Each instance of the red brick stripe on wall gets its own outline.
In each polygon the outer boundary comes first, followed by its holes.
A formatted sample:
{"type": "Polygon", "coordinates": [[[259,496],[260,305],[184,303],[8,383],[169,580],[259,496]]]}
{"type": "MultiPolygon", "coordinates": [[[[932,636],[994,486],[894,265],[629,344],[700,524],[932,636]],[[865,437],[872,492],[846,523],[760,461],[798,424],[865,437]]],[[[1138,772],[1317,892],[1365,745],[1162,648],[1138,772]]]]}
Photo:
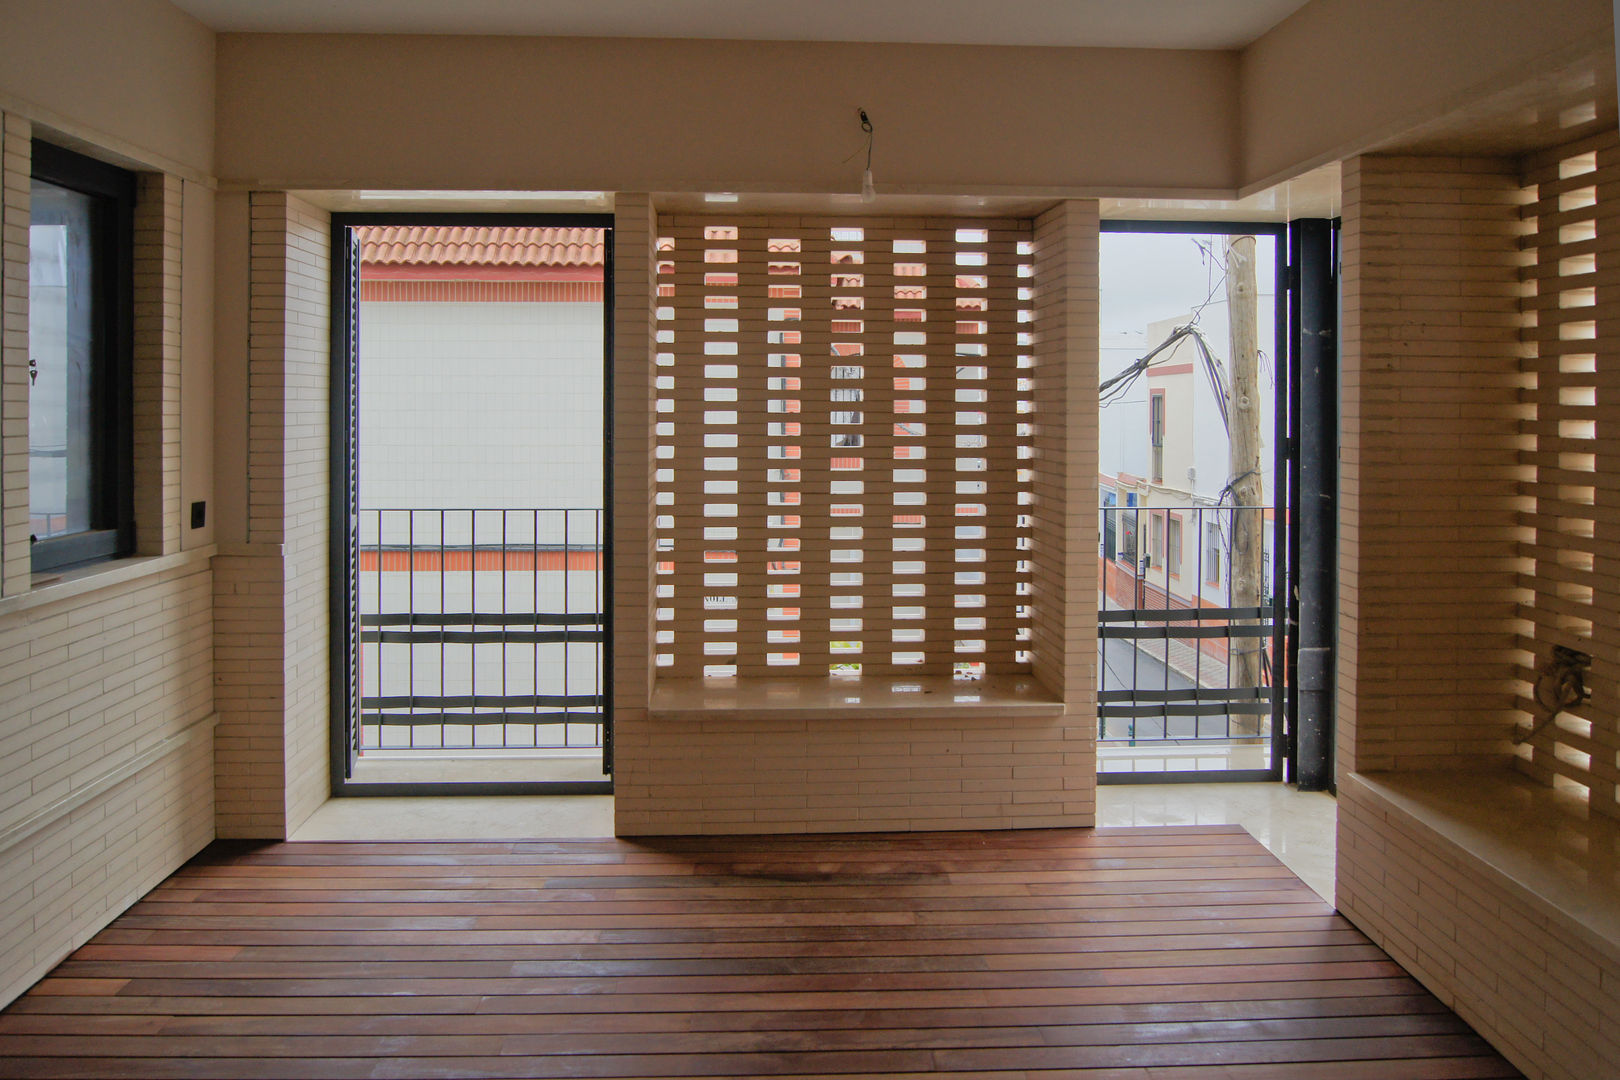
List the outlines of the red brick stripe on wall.
{"type": "Polygon", "coordinates": [[[604,284],[600,281],[479,281],[368,280],[361,283],[361,301],[366,302],[428,302],[491,303],[514,302],[537,303],[602,303],[604,284]]]}

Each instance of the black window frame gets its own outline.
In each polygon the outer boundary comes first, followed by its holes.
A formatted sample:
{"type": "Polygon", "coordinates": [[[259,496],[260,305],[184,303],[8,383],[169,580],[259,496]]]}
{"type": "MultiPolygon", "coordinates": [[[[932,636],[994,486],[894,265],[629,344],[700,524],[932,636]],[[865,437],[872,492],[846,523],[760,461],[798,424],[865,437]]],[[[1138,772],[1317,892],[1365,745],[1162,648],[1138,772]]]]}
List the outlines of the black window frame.
{"type": "Polygon", "coordinates": [[[133,304],[135,173],[36,138],[32,143],[31,178],[90,196],[95,200],[92,241],[94,252],[94,373],[91,404],[91,528],[46,540],[31,536],[31,566],[33,573],[50,572],[127,555],[134,551],[135,529],[133,447],[133,304]]]}

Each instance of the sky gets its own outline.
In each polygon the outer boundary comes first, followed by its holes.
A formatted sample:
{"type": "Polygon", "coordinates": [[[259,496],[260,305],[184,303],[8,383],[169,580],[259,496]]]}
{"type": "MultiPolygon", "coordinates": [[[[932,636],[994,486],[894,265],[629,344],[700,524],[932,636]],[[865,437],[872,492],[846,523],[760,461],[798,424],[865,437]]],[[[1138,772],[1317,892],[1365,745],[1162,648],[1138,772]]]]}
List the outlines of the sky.
{"type": "MultiPolygon", "coordinates": [[[[1227,237],[1176,233],[1104,232],[1101,237],[1101,377],[1105,380],[1144,354],[1157,341],[1148,342],[1145,331],[1149,323],[1166,319],[1181,319],[1209,300],[1199,321],[1214,354],[1225,363],[1229,353],[1223,270],[1219,260],[1227,237]],[[1198,240],[1213,248],[1215,259],[1199,249],[1198,240]]],[[[1146,380],[1138,380],[1128,395],[1101,411],[1100,471],[1108,476],[1124,470],[1142,476],[1147,470],[1146,380]]],[[[1269,238],[1262,237],[1256,245],[1258,290],[1261,295],[1260,334],[1262,388],[1272,387],[1270,357],[1277,353],[1269,300],[1274,291],[1275,249],[1269,238]]],[[[1218,456],[1226,454],[1222,443],[1218,456]]]]}

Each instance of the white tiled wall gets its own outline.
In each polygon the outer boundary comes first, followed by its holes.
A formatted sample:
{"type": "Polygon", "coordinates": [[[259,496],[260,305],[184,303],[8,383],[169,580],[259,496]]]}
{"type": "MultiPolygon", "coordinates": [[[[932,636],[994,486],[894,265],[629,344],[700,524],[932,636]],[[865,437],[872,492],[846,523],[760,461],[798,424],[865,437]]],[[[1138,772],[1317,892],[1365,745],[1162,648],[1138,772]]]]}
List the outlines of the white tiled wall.
{"type": "Polygon", "coordinates": [[[603,321],[600,303],[451,303],[370,301],[361,304],[360,415],[360,495],[362,508],[593,508],[602,506],[603,321]]]}

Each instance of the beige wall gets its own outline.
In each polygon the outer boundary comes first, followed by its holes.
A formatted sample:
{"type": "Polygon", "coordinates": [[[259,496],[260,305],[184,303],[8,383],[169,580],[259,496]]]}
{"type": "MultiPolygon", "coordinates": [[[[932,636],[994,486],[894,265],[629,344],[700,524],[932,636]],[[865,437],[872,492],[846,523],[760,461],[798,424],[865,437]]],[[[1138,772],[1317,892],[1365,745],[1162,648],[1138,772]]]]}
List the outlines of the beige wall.
{"type": "Polygon", "coordinates": [[[0,7],[0,129],[4,138],[4,332],[0,358],[0,684],[0,882],[0,1001],[7,1001],[213,838],[213,552],[207,530],[190,530],[182,500],[212,500],[212,298],[213,34],[162,0],[14,0],[0,7]],[[27,420],[29,147],[35,134],[137,171],[135,381],[138,559],[68,573],[63,582],[34,581],[29,569],[27,420]]]}
{"type": "Polygon", "coordinates": [[[126,161],[180,172],[195,178],[212,175],[214,154],[214,33],[164,0],[7,0],[0,8],[0,107],[25,115],[39,124],[77,138],[104,155],[124,156],[126,161]]]}
{"type": "MultiPolygon", "coordinates": [[[[0,444],[3,448],[0,585],[0,880],[5,883],[0,933],[0,1001],[8,1000],[212,838],[213,621],[211,547],[184,543],[188,530],[180,509],[185,364],[180,339],[188,305],[212,317],[196,288],[212,278],[212,250],[186,234],[185,182],[172,173],[142,171],[138,183],[134,260],[135,308],[134,346],[137,558],[35,579],[30,572],[28,502],[28,235],[32,121],[8,112],[0,120],[4,141],[4,335],[0,350],[0,444]]],[[[194,355],[211,364],[207,333],[190,342],[194,355]]]]}
{"type": "Polygon", "coordinates": [[[1237,184],[1237,59],[1231,53],[754,42],[226,34],[219,41],[219,174],[225,183],[288,188],[381,188],[859,191],[861,168],[857,108],[865,107],[877,128],[873,169],[880,190],[992,194],[1001,189],[1038,193],[1221,191],[1237,184]]]}
{"type": "Polygon", "coordinates": [[[1339,638],[1337,709],[1339,772],[1448,767],[1494,758],[1504,765],[1516,709],[1514,665],[1517,658],[1519,455],[1519,185],[1510,162],[1501,159],[1368,157],[1351,160],[1344,171],[1339,638]]]}
{"type": "Polygon", "coordinates": [[[229,349],[230,361],[245,363],[245,371],[221,369],[222,380],[245,392],[245,460],[220,465],[224,485],[245,489],[246,523],[228,519],[223,526],[233,538],[216,560],[217,766],[218,830],[222,836],[286,838],[328,796],[329,650],[328,598],[330,218],[325,212],[281,193],[258,193],[221,206],[221,219],[246,213],[246,222],[226,221],[221,231],[250,236],[250,268],[246,312],[246,350],[229,349]]]}
{"type": "Polygon", "coordinates": [[[1246,192],[1280,181],[1318,164],[1345,157],[1465,105],[1482,94],[1542,75],[1554,64],[1612,49],[1610,0],[1314,0],[1245,50],[1242,59],[1242,183],[1246,192]]]}

